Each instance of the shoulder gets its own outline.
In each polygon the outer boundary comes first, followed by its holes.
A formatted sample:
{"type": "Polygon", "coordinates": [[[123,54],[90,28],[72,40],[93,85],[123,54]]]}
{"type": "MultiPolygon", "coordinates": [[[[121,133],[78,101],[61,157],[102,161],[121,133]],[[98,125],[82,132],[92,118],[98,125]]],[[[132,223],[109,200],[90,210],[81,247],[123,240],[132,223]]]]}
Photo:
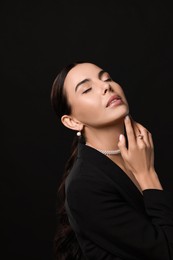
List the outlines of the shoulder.
{"type": "Polygon", "coordinates": [[[90,204],[103,198],[115,196],[115,194],[119,194],[119,188],[117,184],[117,183],[112,182],[107,176],[100,168],[93,165],[91,163],[80,160],[80,161],[76,162],[74,166],[66,180],[65,184],[66,192],[66,196],[67,200],[70,204],[74,202],[78,204],[78,206],[81,204],[90,202],[90,204]]]}
{"type": "Polygon", "coordinates": [[[71,170],[72,171],[70,171],[65,183],[67,188],[69,189],[73,189],[77,187],[82,189],[83,188],[90,188],[96,185],[96,186],[100,187],[101,183],[102,184],[106,185],[109,184],[109,181],[105,175],[105,172],[98,166],[91,163],[91,162],[80,159],[77,159],[71,170]]]}

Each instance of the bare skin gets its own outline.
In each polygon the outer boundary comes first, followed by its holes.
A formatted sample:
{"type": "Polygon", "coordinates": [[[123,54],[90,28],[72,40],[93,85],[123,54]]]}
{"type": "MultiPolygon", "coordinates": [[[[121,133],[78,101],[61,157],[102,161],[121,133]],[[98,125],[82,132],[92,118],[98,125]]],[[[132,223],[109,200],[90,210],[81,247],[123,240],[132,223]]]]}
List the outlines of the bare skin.
{"type": "Polygon", "coordinates": [[[119,84],[112,80],[109,74],[94,64],[88,63],[82,63],[84,64],[79,64],[70,70],[66,77],[64,85],[65,92],[72,109],[72,114],[62,116],[61,120],[64,125],[70,129],[83,132],[86,140],[86,144],[97,149],[108,150],[113,150],[120,149],[121,154],[110,156],[108,157],[117,164],[129,177],[140,191],[141,192],[146,189],[163,189],[158,178],[154,168],[154,148],[151,133],[143,126],[127,117],[129,113],[129,106],[122,88],[119,84]],[[107,103],[113,95],[120,97],[119,103],[112,103],[107,107],[107,103]],[[124,130],[126,130],[128,141],[128,148],[127,150],[124,134],[124,130]],[[142,140],[137,136],[142,133],[142,140]]]}
{"type": "Polygon", "coordinates": [[[152,137],[151,133],[144,127],[140,124],[135,122],[132,124],[129,116],[126,116],[125,120],[125,124],[129,146],[127,150],[126,143],[124,135],[120,135],[119,141],[118,145],[121,151],[121,155],[123,159],[128,170],[130,170],[133,174],[140,186],[141,190],[150,189],[157,189],[161,190],[163,189],[156,172],[154,166],[154,149],[152,137]],[[138,137],[138,131],[142,135],[142,139],[138,137]]]}

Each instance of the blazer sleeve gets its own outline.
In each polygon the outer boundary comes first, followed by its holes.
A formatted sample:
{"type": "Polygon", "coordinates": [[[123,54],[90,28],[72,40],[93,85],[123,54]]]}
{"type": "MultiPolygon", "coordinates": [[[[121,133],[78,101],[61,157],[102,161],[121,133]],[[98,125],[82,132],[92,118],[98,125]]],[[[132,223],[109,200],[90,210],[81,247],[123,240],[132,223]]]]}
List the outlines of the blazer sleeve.
{"type": "Polygon", "coordinates": [[[138,211],[122,198],[120,193],[114,188],[116,187],[102,180],[94,180],[90,178],[79,178],[73,181],[67,190],[67,201],[71,214],[78,226],[81,233],[96,245],[112,255],[128,260],[173,260],[173,201],[172,197],[168,192],[154,189],[146,190],[143,193],[143,197],[145,209],[143,212],[138,211]]]}

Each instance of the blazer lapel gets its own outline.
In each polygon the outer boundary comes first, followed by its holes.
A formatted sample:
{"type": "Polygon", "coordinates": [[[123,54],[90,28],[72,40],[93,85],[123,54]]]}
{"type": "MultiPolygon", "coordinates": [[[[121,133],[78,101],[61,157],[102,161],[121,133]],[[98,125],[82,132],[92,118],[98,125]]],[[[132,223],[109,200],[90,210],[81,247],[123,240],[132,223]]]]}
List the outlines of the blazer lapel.
{"type": "Polygon", "coordinates": [[[86,144],[79,143],[78,150],[78,155],[79,159],[80,157],[84,158],[89,162],[93,164],[98,166],[100,170],[102,170],[112,183],[116,185],[116,190],[118,185],[118,187],[121,193],[121,194],[124,198],[125,199],[130,202],[130,204],[134,206],[137,210],[144,211],[145,209],[144,207],[143,196],[135,185],[132,181],[123,170],[110,159],[106,156],[95,149],[91,147],[84,145],[86,144]]]}

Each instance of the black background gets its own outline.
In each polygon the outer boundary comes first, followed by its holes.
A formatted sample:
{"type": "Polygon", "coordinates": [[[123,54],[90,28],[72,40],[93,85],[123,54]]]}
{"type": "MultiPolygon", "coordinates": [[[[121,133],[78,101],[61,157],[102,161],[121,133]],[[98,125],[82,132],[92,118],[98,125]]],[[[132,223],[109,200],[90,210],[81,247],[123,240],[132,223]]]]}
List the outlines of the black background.
{"type": "Polygon", "coordinates": [[[1,1],[1,60],[2,64],[1,91],[1,120],[2,124],[1,167],[1,192],[2,204],[0,208],[1,222],[2,249],[3,259],[12,259],[49,260],[53,260],[53,239],[56,223],[56,213],[57,186],[63,171],[65,162],[69,155],[71,143],[74,133],[64,128],[53,113],[50,102],[50,92],[53,81],[59,70],[66,64],[76,60],[87,60],[95,63],[109,72],[115,81],[121,84],[126,94],[130,107],[130,112],[135,119],[143,124],[152,132],[155,146],[155,165],[159,176],[165,188],[172,189],[173,178],[172,169],[172,127],[173,47],[173,21],[171,1],[141,1],[137,0],[87,1],[8,1],[1,1]]]}

